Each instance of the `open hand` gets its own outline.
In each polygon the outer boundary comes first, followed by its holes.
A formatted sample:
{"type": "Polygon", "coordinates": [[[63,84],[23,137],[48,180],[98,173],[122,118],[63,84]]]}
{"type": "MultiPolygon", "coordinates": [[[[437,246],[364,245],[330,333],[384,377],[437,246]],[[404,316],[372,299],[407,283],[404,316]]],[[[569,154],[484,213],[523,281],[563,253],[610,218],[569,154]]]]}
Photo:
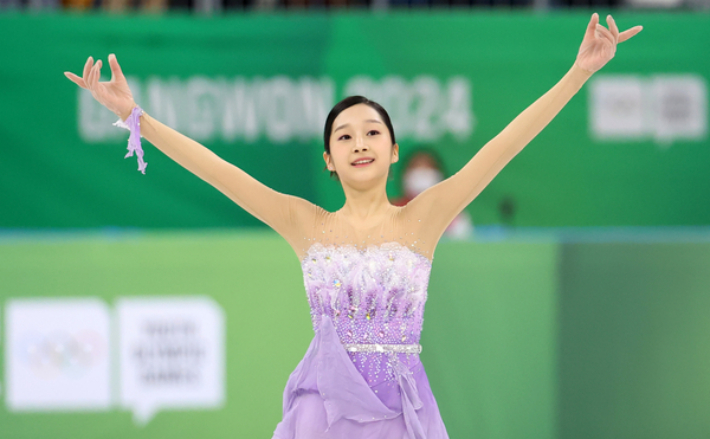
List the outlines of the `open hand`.
{"type": "Polygon", "coordinates": [[[607,15],[607,22],[609,29],[599,24],[599,17],[596,12],[592,16],[587,28],[575,62],[577,66],[589,72],[593,73],[600,69],[609,61],[614,57],[617,44],[631,38],[642,30],[643,26],[636,26],[620,33],[618,28],[611,15],[607,15]]]}
{"type": "Polygon", "coordinates": [[[114,54],[110,54],[108,58],[112,74],[110,82],[99,82],[102,61],[98,60],[94,65],[94,59],[90,56],[85,64],[82,78],[70,72],[64,72],[66,77],[81,87],[90,91],[95,99],[117,115],[124,121],[130,116],[132,110],[136,105],[126,80],[118,63],[114,54]]]}

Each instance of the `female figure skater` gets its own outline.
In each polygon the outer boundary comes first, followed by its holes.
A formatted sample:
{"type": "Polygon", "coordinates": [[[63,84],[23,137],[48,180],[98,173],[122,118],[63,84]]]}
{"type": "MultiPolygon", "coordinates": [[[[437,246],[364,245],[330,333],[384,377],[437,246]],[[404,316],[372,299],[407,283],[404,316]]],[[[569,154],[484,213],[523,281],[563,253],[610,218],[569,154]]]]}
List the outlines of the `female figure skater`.
{"type": "Polygon", "coordinates": [[[506,164],[543,129],[584,84],[586,80],[614,56],[617,44],[630,38],[643,29],[640,25],[620,33],[611,15],[607,17],[608,29],[599,24],[599,16],[593,13],[574,64],[558,83],[515,118],[503,131],[485,145],[458,173],[421,193],[404,207],[389,204],[385,187],[391,163],[398,162],[399,150],[389,117],[379,105],[361,97],[349,97],[334,106],[326,121],[324,158],[327,168],[338,176],[346,197],[345,205],[335,213],[327,211],[303,199],[274,191],[196,142],[157,121],[136,106],[115,55],[108,55],[113,78],[108,82],[99,82],[101,62],[88,58],[81,78],[69,72],[64,74],[124,120],[132,117],[141,123],[132,127],[131,139],[139,133],[168,156],[210,184],[284,237],[294,250],[302,266],[315,335],[305,355],[288,379],[283,400],[283,417],[272,437],[279,439],[443,439],[448,437],[419,357],[419,342],[431,264],[436,244],[450,221],[470,203],[506,164]]]}

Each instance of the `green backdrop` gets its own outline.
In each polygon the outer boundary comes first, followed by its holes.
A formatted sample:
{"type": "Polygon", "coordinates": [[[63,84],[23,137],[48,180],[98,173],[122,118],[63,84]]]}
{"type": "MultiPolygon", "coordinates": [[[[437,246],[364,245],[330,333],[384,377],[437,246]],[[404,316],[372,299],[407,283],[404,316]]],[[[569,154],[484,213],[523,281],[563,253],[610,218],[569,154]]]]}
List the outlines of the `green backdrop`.
{"type": "MultiPolygon", "coordinates": [[[[707,377],[710,327],[705,316],[709,300],[710,233],[647,234],[645,238],[617,236],[606,240],[578,234],[576,240],[537,237],[523,234],[494,242],[440,242],[434,260],[422,338],[422,360],[451,438],[512,438],[607,439],[623,437],[666,438],[706,438],[710,430],[706,409],[710,404],[710,382],[707,377]]],[[[0,307],[12,298],[97,297],[114,307],[118,297],[191,295],[209,295],[223,308],[226,321],[226,400],[223,408],[191,411],[161,410],[144,428],[134,425],[131,412],[116,406],[104,412],[17,413],[0,403],[1,438],[145,437],[204,438],[236,437],[245,438],[270,437],[281,415],[281,396],[288,376],[305,352],[313,335],[299,262],[286,242],[273,233],[203,232],[47,235],[5,236],[0,242],[0,307]]],[[[0,355],[2,365],[5,339],[3,334],[0,355]]]]}
{"type": "Polygon", "coordinates": [[[706,312],[710,307],[710,247],[707,240],[696,236],[683,242],[669,239],[665,242],[647,243],[630,242],[622,243],[569,244],[562,247],[560,252],[559,341],[559,438],[703,438],[710,436],[710,422],[705,414],[710,406],[710,379],[706,371],[710,360],[710,326],[706,312]]]}
{"type": "MultiPolygon", "coordinates": [[[[275,189],[307,198],[329,210],[337,210],[343,203],[342,188],[323,171],[321,126],[331,105],[347,94],[362,91],[382,102],[392,115],[402,155],[427,145],[441,153],[448,175],[458,170],[511,120],[555,84],[573,64],[590,13],[583,11],[536,14],[524,11],[470,12],[347,13],[241,14],[207,18],[178,15],[156,17],[6,13],[0,16],[0,28],[13,38],[0,43],[0,129],[5,145],[0,163],[0,228],[148,227],[153,228],[259,226],[260,222],[146,144],[147,175],[137,173],[135,159],[123,160],[128,132],[110,125],[117,119],[64,77],[63,71],[81,72],[88,55],[103,59],[115,52],[132,84],[136,101],[155,117],[197,140],[275,189]]],[[[705,50],[710,42],[710,14],[662,14],[615,11],[616,20],[623,29],[642,23],[645,31],[619,46],[616,57],[590,81],[628,79],[642,96],[659,96],[653,105],[638,101],[639,108],[660,114],[643,116],[644,131],[622,138],[601,138],[594,132],[593,85],[589,82],[549,126],[497,177],[469,208],[475,224],[506,223],[517,226],[621,226],[697,225],[710,223],[710,187],[708,183],[707,90],[710,66],[705,50]],[[666,123],[682,122],[687,113],[698,117],[696,134],[659,139],[656,116],[666,123]],[[696,86],[689,94],[659,95],[658,86],[668,77],[686,79],[696,86]],[[512,206],[513,214],[501,217],[502,205],[512,206]]],[[[395,166],[389,194],[398,196],[401,163],[395,166]]]]}
{"type": "MultiPolygon", "coordinates": [[[[522,110],[549,89],[571,66],[589,15],[585,12],[542,14],[468,11],[455,13],[234,15],[206,18],[176,15],[162,17],[0,14],[0,30],[13,37],[0,43],[0,132],[5,140],[0,168],[0,229],[61,229],[53,234],[4,233],[0,240],[0,308],[11,298],[84,296],[101,297],[110,307],[118,297],[205,294],[221,304],[226,316],[227,404],[220,410],[162,411],[144,428],[135,427],[128,411],[116,408],[100,413],[13,414],[0,404],[0,437],[224,437],[269,437],[280,417],[282,388],[312,337],[300,270],[288,245],[271,232],[245,234],[216,228],[262,225],[240,208],[146,144],[147,175],[137,173],[135,160],[122,160],[128,132],[111,126],[116,117],[95,106],[61,72],[79,73],[88,55],[103,58],[116,52],[139,103],[159,119],[193,137],[275,189],[304,197],[332,211],[343,203],[341,187],[322,171],[321,124],[330,105],[353,91],[369,87],[395,118],[395,130],[403,153],[428,145],[440,152],[449,174],[455,172],[522,110]],[[215,228],[211,231],[128,231],[124,229],[215,228]],[[100,234],[73,230],[114,227],[124,230],[100,234]]],[[[708,438],[708,326],[701,311],[707,309],[708,233],[664,235],[657,239],[615,233],[604,239],[537,234],[488,242],[442,242],[437,251],[427,304],[422,357],[451,437],[524,438],[708,438]]],[[[468,208],[476,225],[504,222],[511,226],[690,226],[710,223],[707,131],[687,138],[659,139],[651,130],[625,139],[601,139],[591,130],[594,99],[590,82],[468,208]],[[502,218],[500,205],[513,203],[514,215],[502,218]]],[[[644,94],[655,93],[659,78],[689,77],[707,91],[709,15],[635,13],[613,12],[620,27],[644,24],[644,32],[620,46],[616,57],[593,80],[632,79],[644,94]]],[[[400,166],[388,191],[397,196],[400,166]]]]}

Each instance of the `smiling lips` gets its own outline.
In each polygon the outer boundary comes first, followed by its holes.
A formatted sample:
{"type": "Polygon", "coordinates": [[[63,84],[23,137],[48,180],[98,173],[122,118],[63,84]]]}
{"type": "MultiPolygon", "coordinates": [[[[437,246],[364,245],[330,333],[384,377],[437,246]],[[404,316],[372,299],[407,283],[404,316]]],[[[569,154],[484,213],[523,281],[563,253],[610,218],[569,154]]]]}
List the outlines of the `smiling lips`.
{"type": "Polygon", "coordinates": [[[364,167],[368,165],[373,162],[374,162],[374,158],[364,157],[353,162],[352,165],[356,167],[364,167]]]}

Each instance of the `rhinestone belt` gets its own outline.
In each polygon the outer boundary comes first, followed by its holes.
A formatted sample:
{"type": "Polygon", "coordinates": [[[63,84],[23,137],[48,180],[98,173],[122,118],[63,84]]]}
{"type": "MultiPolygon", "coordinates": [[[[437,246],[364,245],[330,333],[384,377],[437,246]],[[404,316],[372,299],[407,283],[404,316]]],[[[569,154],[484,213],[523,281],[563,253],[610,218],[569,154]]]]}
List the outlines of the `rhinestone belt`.
{"type": "Polygon", "coordinates": [[[422,350],[422,346],[419,344],[364,344],[344,343],[343,345],[348,352],[365,352],[369,353],[380,352],[406,353],[411,354],[419,354],[422,350]]]}

